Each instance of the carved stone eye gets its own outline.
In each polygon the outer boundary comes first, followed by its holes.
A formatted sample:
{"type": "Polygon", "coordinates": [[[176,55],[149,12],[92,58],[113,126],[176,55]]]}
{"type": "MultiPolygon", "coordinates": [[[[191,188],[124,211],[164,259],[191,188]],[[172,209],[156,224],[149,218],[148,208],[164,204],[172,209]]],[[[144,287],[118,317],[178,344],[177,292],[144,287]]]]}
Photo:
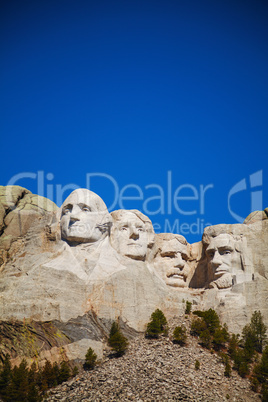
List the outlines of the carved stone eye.
{"type": "Polygon", "coordinates": [[[82,211],[86,212],[90,212],[91,211],[89,207],[84,207],[83,206],[82,211]]]}
{"type": "Polygon", "coordinates": [[[214,251],[209,251],[207,252],[207,256],[210,260],[211,259],[214,257],[214,251]]]}
{"type": "Polygon", "coordinates": [[[67,208],[63,210],[63,215],[67,215],[67,214],[71,213],[71,210],[68,208],[67,208]]]}
{"type": "Polygon", "coordinates": [[[221,255],[226,255],[231,254],[231,250],[225,249],[227,250],[223,250],[221,253],[221,255]]]}
{"type": "Polygon", "coordinates": [[[120,231],[127,231],[127,227],[122,227],[121,226],[120,231]]]}

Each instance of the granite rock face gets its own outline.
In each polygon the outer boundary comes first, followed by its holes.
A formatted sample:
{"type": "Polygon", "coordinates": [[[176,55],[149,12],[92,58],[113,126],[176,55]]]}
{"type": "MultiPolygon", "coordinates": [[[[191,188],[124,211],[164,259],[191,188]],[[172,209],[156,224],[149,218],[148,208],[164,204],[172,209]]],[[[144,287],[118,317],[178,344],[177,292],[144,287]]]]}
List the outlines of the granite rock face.
{"type": "Polygon", "coordinates": [[[41,360],[60,355],[59,349],[64,346],[66,353],[71,360],[82,359],[90,345],[95,347],[100,357],[112,323],[119,318],[126,336],[131,337],[144,330],[152,312],[157,308],[161,309],[167,317],[180,316],[184,313],[186,299],[191,301],[196,309],[214,308],[232,332],[238,333],[249,321],[254,310],[260,310],[268,325],[268,227],[267,210],[249,215],[244,224],[230,225],[218,225],[205,228],[201,243],[189,244],[183,236],[172,234],[155,234],[150,219],[137,210],[120,210],[109,213],[103,200],[97,194],[85,189],[75,190],[58,209],[51,201],[32,194],[27,190],[16,186],[0,188],[0,309],[2,322],[27,322],[29,326],[36,322],[42,326],[46,322],[59,329],[65,338],[64,345],[52,344],[53,350],[45,347],[37,352],[41,360]]]}
{"type": "Polygon", "coordinates": [[[28,190],[19,186],[0,186],[0,266],[3,266],[13,254],[16,254],[28,231],[32,231],[35,226],[40,228],[44,227],[46,223],[50,222],[51,216],[58,208],[53,202],[43,197],[33,194],[28,190]]]}

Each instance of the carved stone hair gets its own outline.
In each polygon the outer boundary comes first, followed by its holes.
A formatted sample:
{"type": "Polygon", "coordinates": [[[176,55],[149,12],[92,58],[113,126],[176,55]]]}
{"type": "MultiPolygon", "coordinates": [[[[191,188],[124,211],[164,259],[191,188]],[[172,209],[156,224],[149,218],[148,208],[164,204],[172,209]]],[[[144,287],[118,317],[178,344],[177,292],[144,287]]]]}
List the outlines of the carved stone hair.
{"type": "Polygon", "coordinates": [[[182,235],[170,233],[161,233],[155,235],[155,240],[149,259],[152,261],[161,249],[163,244],[163,241],[170,241],[175,239],[176,240],[187,247],[188,250],[189,246],[189,245],[187,241],[182,235]]]}

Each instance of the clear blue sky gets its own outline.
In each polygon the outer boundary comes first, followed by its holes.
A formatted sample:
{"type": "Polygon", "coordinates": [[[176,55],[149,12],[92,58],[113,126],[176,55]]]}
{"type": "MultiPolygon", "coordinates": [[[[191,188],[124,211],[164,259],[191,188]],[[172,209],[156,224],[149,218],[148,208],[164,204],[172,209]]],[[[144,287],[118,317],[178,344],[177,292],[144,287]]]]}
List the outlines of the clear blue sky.
{"type": "MultiPolygon", "coordinates": [[[[201,223],[237,223],[235,216],[246,217],[254,206],[268,206],[268,6],[265,0],[218,1],[212,0],[136,1],[80,1],[59,0],[19,1],[7,0],[0,3],[1,73],[0,88],[1,186],[13,182],[60,203],[60,196],[65,186],[72,183],[85,188],[87,175],[103,173],[91,179],[91,190],[100,194],[108,206],[140,209],[151,218],[158,232],[177,228],[191,242],[201,239],[201,223]],[[228,195],[233,186],[245,178],[230,199],[232,214],[228,207],[228,195]],[[129,195],[140,199],[126,200],[121,197],[129,195]],[[210,186],[202,196],[202,186],[210,186]],[[135,187],[122,189],[132,183],[135,187]],[[168,186],[168,175],[173,185],[168,186]],[[121,194],[117,196],[115,186],[121,194]]],[[[70,188],[61,196],[67,198],[70,188]]]]}

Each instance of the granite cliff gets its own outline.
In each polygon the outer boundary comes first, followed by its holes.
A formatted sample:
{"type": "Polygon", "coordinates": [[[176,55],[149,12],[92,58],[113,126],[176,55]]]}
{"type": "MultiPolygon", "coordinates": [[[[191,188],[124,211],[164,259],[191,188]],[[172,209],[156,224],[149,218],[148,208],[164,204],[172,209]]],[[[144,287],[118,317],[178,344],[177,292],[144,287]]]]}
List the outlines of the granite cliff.
{"type": "Polygon", "coordinates": [[[46,359],[57,360],[63,351],[69,359],[77,362],[83,359],[89,346],[93,347],[101,358],[103,354],[103,345],[113,321],[119,318],[125,334],[129,337],[134,337],[144,330],[152,312],[159,307],[168,318],[183,315],[186,300],[192,301],[196,309],[214,308],[232,332],[239,333],[248,322],[254,310],[260,310],[268,325],[268,210],[254,212],[241,224],[227,225],[223,224],[205,228],[201,243],[189,244],[183,236],[174,234],[155,234],[150,219],[137,210],[120,210],[109,213],[103,200],[97,194],[85,189],[75,190],[59,208],[49,200],[32,194],[27,190],[17,186],[0,187],[0,279],[1,343],[0,356],[9,351],[15,363],[25,355],[29,362],[36,359],[42,362],[46,359]]]}

